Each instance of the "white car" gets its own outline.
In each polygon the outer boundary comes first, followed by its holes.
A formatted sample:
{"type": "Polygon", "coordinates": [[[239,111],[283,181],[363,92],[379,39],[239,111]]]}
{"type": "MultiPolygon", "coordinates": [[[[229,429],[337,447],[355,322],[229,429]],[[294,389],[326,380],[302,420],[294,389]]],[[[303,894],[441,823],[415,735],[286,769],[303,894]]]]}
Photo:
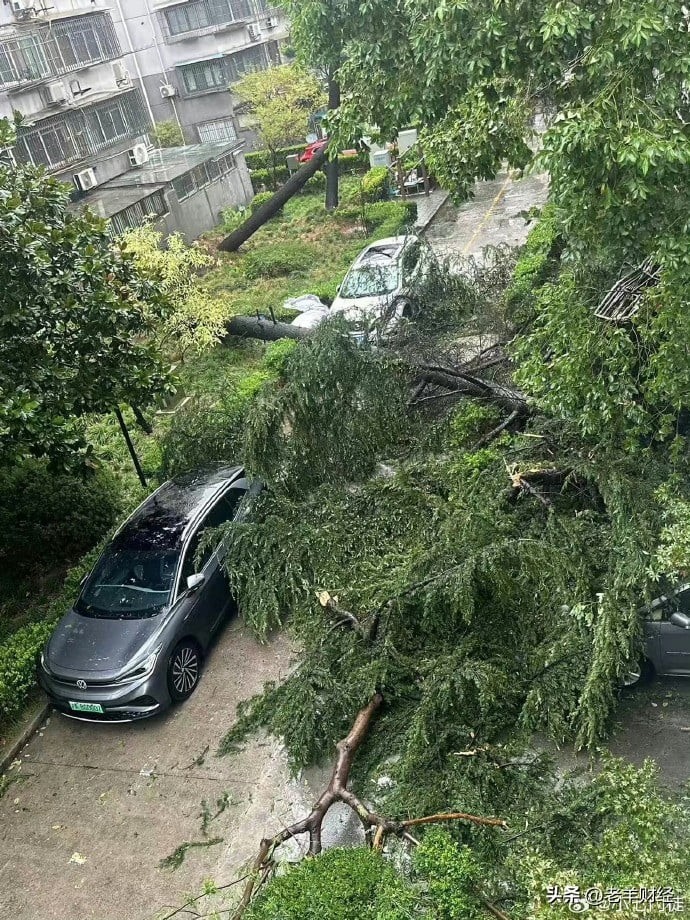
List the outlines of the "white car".
{"type": "Polygon", "coordinates": [[[420,307],[419,298],[438,270],[438,264],[429,243],[413,235],[385,238],[367,246],[357,258],[347,273],[330,308],[320,307],[305,310],[291,324],[305,328],[314,328],[330,316],[341,315],[355,323],[358,331],[353,333],[357,338],[367,337],[369,329],[377,326],[381,332],[390,330],[402,317],[414,317],[420,307]]]}
{"type": "Polygon", "coordinates": [[[420,307],[419,298],[439,267],[431,248],[425,240],[413,235],[406,235],[382,239],[366,247],[354,262],[345,277],[331,306],[331,315],[340,314],[359,325],[371,326],[377,323],[382,327],[390,328],[403,317],[414,317],[420,307]]]}

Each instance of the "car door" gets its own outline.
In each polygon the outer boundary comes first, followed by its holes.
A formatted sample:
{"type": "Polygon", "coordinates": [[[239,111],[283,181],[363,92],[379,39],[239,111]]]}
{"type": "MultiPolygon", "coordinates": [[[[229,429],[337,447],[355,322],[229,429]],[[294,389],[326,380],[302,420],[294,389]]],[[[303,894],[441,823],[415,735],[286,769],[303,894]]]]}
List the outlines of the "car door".
{"type": "Polygon", "coordinates": [[[195,529],[189,540],[183,557],[178,591],[183,594],[187,589],[187,579],[194,574],[202,574],[205,580],[190,596],[189,608],[185,617],[189,629],[206,646],[225,616],[236,608],[222,564],[222,547],[203,546],[205,532],[234,519],[241,506],[249,485],[246,478],[235,482],[218,497],[195,529]]]}
{"type": "Polygon", "coordinates": [[[690,675],[690,630],[671,622],[671,616],[675,611],[690,616],[690,585],[682,585],[663,606],[662,618],[655,624],[658,641],[658,649],[660,669],[662,673],[672,675],[690,675]]]}

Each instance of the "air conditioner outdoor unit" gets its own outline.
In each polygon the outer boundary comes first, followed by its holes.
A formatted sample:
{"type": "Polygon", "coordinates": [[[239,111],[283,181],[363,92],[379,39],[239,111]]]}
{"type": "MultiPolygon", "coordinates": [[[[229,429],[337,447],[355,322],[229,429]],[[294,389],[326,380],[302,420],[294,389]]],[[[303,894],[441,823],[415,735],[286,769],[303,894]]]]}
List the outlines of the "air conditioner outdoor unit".
{"type": "Polygon", "coordinates": [[[257,41],[261,36],[261,32],[257,27],[253,25],[248,25],[248,35],[251,41],[257,41]]]}
{"type": "Polygon", "coordinates": [[[97,186],[98,183],[95,172],[93,168],[88,168],[73,175],[73,180],[75,185],[79,191],[87,191],[97,186]]]}
{"type": "Polygon", "coordinates": [[[177,90],[175,86],[171,84],[164,84],[160,86],[160,94],[163,99],[171,98],[177,95],[177,90]]]}
{"type": "Polygon", "coordinates": [[[268,17],[265,21],[265,28],[269,30],[274,28],[276,24],[273,18],[272,17],[268,17]]]}
{"type": "Polygon", "coordinates": [[[117,61],[112,64],[114,78],[117,86],[128,85],[131,81],[129,72],[123,61],[117,61]]]}
{"type": "Polygon", "coordinates": [[[34,7],[33,0],[10,0],[11,10],[16,19],[23,20],[31,17],[34,11],[34,7]]]}
{"type": "Polygon", "coordinates": [[[67,101],[68,96],[66,87],[64,81],[59,81],[47,84],[44,89],[46,101],[50,104],[58,104],[67,101]]]}
{"type": "Polygon", "coordinates": [[[149,161],[150,157],[149,151],[146,144],[141,143],[136,145],[128,151],[129,161],[132,166],[139,166],[143,165],[149,161]]]}

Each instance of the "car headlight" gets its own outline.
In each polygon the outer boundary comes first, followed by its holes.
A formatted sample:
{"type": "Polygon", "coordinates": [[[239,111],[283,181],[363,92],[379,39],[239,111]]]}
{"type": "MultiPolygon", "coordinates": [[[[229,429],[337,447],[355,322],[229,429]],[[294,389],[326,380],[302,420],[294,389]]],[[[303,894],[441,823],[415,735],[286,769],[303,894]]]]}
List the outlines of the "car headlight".
{"type": "Polygon", "coordinates": [[[115,682],[125,682],[134,680],[149,676],[153,671],[162,646],[159,646],[144,659],[135,665],[115,682]]]}

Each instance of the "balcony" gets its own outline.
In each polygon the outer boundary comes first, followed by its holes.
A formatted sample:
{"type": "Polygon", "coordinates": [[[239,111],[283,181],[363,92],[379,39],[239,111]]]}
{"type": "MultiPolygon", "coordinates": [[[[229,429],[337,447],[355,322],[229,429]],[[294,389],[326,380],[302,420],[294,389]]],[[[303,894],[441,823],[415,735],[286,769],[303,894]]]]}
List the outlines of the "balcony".
{"type": "Polygon", "coordinates": [[[270,68],[280,62],[280,53],[277,41],[267,41],[225,55],[220,54],[213,57],[177,65],[184,97],[188,97],[200,95],[212,92],[227,91],[230,85],[249,73],[270,68]]]}
{"type": "Polygon", "coordinates": [[[187,0],[183,2],[169,4],[157,11],[160,26],[165,43],[174,43],[245,26],[248,22],[269,14],[269,7],[264,0],[187,0]]]}
{"type": "Polygon", "coordinates": [[[0,88],[11,92],[24,90],[44,81],[83,69],[92,65],[121,57],[122,53],[110,14],[101,11],[74,17],[10,28],[0,33],[0,88]]]}
{"type": "Polygon", "coordinates": [[[122,143],[126,140],[133,140],[150,129],[148,113],[140,90],[135,88],[115,94],[109,93],[76,107],[41,119],[30,128],[20,127],[14,151],[17,161],[45,167],[48,171],[56,171],[97,154],[101,151],[122,143]]]}

